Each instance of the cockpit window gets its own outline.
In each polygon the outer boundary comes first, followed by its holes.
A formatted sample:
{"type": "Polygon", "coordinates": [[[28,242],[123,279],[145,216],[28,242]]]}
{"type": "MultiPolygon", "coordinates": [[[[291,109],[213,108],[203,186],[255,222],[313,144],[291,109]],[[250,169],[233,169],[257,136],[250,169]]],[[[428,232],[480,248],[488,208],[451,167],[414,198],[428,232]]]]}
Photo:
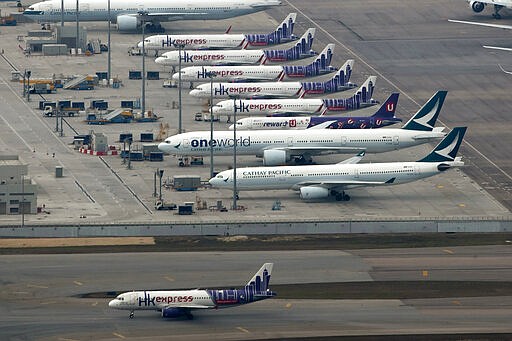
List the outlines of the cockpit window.
{"type": "Polygon", "coordinates": [[[217,178],[222,179],[223,179],[223,176],[219,174],[218,176],[217,174],[217,178]]]}

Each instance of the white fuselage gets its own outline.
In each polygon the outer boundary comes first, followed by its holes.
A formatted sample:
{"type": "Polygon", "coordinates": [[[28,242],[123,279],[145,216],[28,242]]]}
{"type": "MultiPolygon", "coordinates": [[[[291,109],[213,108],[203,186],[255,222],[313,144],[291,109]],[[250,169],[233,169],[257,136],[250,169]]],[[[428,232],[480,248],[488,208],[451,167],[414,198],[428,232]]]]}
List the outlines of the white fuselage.
{"type": "MultiPolygon", "coordinates": [[[[321,114],[324,110],[326,108],[322,99],[309,99],[300,98],[296,99],[278,99],[236,100],[236,114],[241,116],[256,115],[293,114],[303,114],[308,115],[321,114]]],[[[234,100],[226,100],[218,103],[213,106],[213,111],[214,115],[229,116],[234,116],[234,100]]]]}
{"type": "Polygon", "coordinates": [[[188,306],[192,307],[197,306],[201,306],[204,308],[215,308],[215,304],[206,290],[183,290],[179,291],[139,291],[127,292],[119,295],[113,300],[109,302],[109,307],[122,310],[161,310],[162,308],[178,306],[186,308],[188,306]]]}
{"type": "MultiPolygon", "coordinates": [[[[279,5],[278,1],[250,0],[246,1],[232,0],[221,0],[213,2],[206,0],[174,0],[170,1],[162,0],[110,0],[110,13],[112,22],[116,22],[117,17],[123,15],[136,15],[142,11],[148,12],[150,18],[159,21],[188,20],[219,20],[248,14],[263,10],[268,6],[279,5]]],[[[23,14],[39,21],[57,22],[61,20],[61,0],[50,0],[31,5],[23,14]]],[[[108,21],[108,16],[107,0],[79,0],[79,21],[108,21]]],[[[64,21],[76,21],[76,0],[64,0],[64,21]]]]}
{"type": "MultiPolygon", "coordinates": [[[[446,136],[441,132],[420,131],[395,128],[385,129],[347,130],[341,129],[272,130],[242,131],[236,133],[237,147],[237,154],[262,156],[264,151],[281,149],[282,150],[289,150],[291,155],[298,155],[307,150],[320,153],[324,150],[332,154],[339,153],[352,153],[363,150],[369,153],[380,153],[418,145],[446,136]]],[[[163,152],[175,155],[202,156],[210,155],[210,131],[194,131],[168,137],[157,147],[163,152]]],[[[215,155],[233,155],[234,131],[214,131],[213,142],[213,150],[215,155]]]]}
{"type": "MultiPolygon", "coordinates": [[[[216,75],[215,80],[223,82],[232,81],[274,81],[281,80],[285,77],[285,72],[282,66],[272,65],[273,66],[263,65],[259,65],[257,66],[198,66],[186,67],[181,70],[181,77],[182,81],[188,81],[192,82],[209,80],[208,74],[211,72],[216,75]]],[[[180,75],[176,72],[172,77],[173,79],[178,80],[180,75]]]]}
{"type": "MultiPolygon", "coordinates": [[[[309,126],[311,121],[311,117],[305,116],[300,117],[250,117],[244,118],[237,120],[236,125],[236,129],[243,130],[259,130],[282,129],[307,129],[309,126]]],[[[234,129],[234,124],[229,127],[229,131],[234,129]]]]}
{"type": "MultiPolygon", "coordinates": [[[[180,35],[155,35],[144,38],[144,49],[153,50],[179,50],[178,45],[183,46],[183,50],[190,49],[190,50],[199,49],[210,49],[214,50],[219,49],[233,49],[242,47],[246,40],[246,36],[243,34],[184,34],[180,35]]],[[[142,49],[142,42],[138,42],[137,46],[142,49]]]]}
{"type": "MultiPolygon", "coordinates": [[[[328,184],[339,183],[341,188],[352,188],[371,185],[360,184],[340,185],[344,182],[349,183],[365,182],[384,183],[395,177],[393,184],[405,183],[432,176],[441,172],[436,167],[441,163],[450,164],[450,162],[397,162],[389,163],[346,164],[298,166],[261,167],[237,168],[237,189],[244,190],[300,189],[300,184],[315,183],[319,184],[324,183],[328,184]]],[[[209,181],[212,186],[220,188],[233,188],[233,170],[225,170],[209,181]]]]}
{"type": "Polygon", "coordinates": [[[207,83],[200,84],[190,91],[190,95],[201,98],[210,98],[211,92],[211,86],[213,86],[213,97],[220,99],[227,99],[234,95],[239,96],[242,98],[281,98],[298,97],[304,86],[299,82],[261,82],[253,83],[214,83],[211,85],[207,83]]]}
{"type": "Polygon", "coordinates": [[[155,59],[155,63],[166,66],[180,66],[180,52],[181,54],[181,66],[184,67],[198,65],[196,66],[213,65],[246,65],[260,64],[264,63],[266,59],[265,54],[263,50],[185,50],[181,51],[170,51],[155,59]]]}

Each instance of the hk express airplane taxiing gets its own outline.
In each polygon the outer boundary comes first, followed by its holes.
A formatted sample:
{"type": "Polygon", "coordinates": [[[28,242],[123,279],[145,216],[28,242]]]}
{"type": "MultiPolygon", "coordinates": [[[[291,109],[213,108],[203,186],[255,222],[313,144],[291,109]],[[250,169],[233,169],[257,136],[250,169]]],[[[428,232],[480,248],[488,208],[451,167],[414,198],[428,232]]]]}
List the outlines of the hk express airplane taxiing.
{"type": "Polygon", "coordinates": [[[151,310],[161,312],[161,316],[165,318],[172,318],[184,316],[189,319],[193,319],[192,310],[199,310],[225,308],[243,305],[270,298],[276,296],[276,293],[271,291],[269,286],[273,265],[273,263],[265,263],[243,288],[237,289],[203,289],[185,290],[133,291],[120,294],[114,299],[109,302],[109,307],[116,309],[130,311],[130,318],[134,318],[134,310],[151,310]]]}
{"type": "Polygon", "coordinates": [[[264,82],[230,83],[226,82],[222,83],[203,83],[198,85],[188,93],[193,97],[208,98],[213,95],[214,98],[221,99],[226,99],[238,96],[241,98],[260,99],[283,98],[292,98],[302,97],[309,94],[316,94],[314,95],[333,93],[344,91],[357,87],[357,85],[349,81],[353,70],[354,60],[347,60],[334,76],[326,81],[306,82],[264,82]]]}
{"type": "Polygon", "coordinates": [[[261,130],[284,129],[367,129],[378,128],[388,126],[402,121],[402,119],[395,117],[395,112],[398,100],[399,93],[393,93],[388,98],[380,107],[374,115],[359,117],[348,116],[344,117],[326,116],[308,116],[286,117],[249,117],[240,119],[228,128],[233,131],[235,123],[237,130],[261,130]]]}
{"type": "MultiPolygon", "coordinates": [[[[258,65],[250,66],[246,65],[236,66],[190,66],[181,69],[181,80],[191,82],[191,86],[194,81],[202,81],[209,80],[211,73],[215,75],[215,80],[221,82],[263,81],[280,81],[286,78],[299,78],[312,77],[337,71],[337,69],[329,65],[332,59],[334,44],[328,44],[324,50],[319,54],[311,64],[305,65],[258,65]]],[[[179,73],[175,73],[172,77],[175,81],[180,79],[179,73]]]]}
{"type": "MultiPolygon", "coordinates": [[[[270,46],[285,43],[298,39],[293,33],[294,25],[296,18],[296,13],[290,13],[273,32],[262,34],[253,33],[247,34],[203,34],[161,35],[155,35],[144,38],[144,49],[160,51],[168,50],[189,49],[228,49],[245,48],[249,46],[270,46]]],[[[142,48],[142,41],[137,43],[137,47],[142,48]]]]}
{"type": "Polygon", "coordinates": [[[267,62],[277,62],[297,60],[317,55],[311,48],[313,41],[315,30],[314,28],[309,28],[293,47],[283,50],[263,50],[259,49],[249,50],[196,50],[170,51],[166,52],[159,57],[155,59],[155,63],[165,66],[170,66],[174,67],[179,66],[181,58],[181,66],[184,67],[194,65],[198,66],[213,65],[245,65],[264,64],[267,62]]]}
{"type": "MultiPolygon", "coordinates": [[[[315,129],[293,130],[271,130],[241,131],[236,133],[236,150],[238,155],[253,155],[263,158],[264,165],[269,166],[283,165],[292,160],[298,163],[311,163],[314,155],[357,153],[363,151],[370,153],[378,153],[401,149],[419,145],[444,137],[443,127],[433,128],[436,122],[446,96],[447,91],[439,91],[431,97],[405,125],[401,128],[365,129],[315,129]]],[[[165,153],[178,156],[208,156],[213,149],[214,155],[232,155],[235,143],[233,130],[221,131],[215,130],[211,139],[211,131],[197,131],[184,133],[171,136],[158,145],[159,150],[165,153]]]]}
{"type": "MultiPolygon", "coordinates": [[[[261,11],[281,5],[281,0],[248,0],[244,1],[234,0],[218,0],[214,2],[207,0],[174,0],[170,1],[164,0],[110,0],[110,17],[112,22],[116,23],[119,31],[133,31],[139,29],[144,21],[148,30],[157,32],[164,30],[159,23],[180,20],[217,20],[231,18],[261,11]]],[[[76,6],[79,6],[78,16],[80,21],[109,21],[108,2],[104,0],[83,0],[77,1],[73,0],[48,0],[31,5],[24,11],[23,15],[39,22],[60,22],[62,17],[67,22],[76,22],[77,18],[76,6]],[[64,16],[61,12],[62,1],[64,1],[64,16]]]]}
{"type": "MultiPolygon", "coordinates": [[[[303,200],[317,200],[332,197],[339,201],[350,201],[350,196],[346,194],[344,190],[361,187],[393,185],[407,183],[439,174],[453,167],[460,167],[465,164],[457,154],[467,127],[455,128],[425,157],[415,162],[399,162],[358,164],[364,155],[362,151],[356,156],[334,165],[318,165],[236,168],[236,190],[266,190],[289,189],[298,191],[303,200]]],[[[233,189],[234,173],[232,169],[218,173],[214,178],[208,180],[212,187],[233,189]]]]}
{"type": "Polygon", "coordinates": [[[372,98],[377,76],[370,76],[352,96],[346,98],[330,99],[315,98],[311,99],[299,98],[293,99],[289,98],[285,99],[252,99],[224,100],[214,105],[212,109],[214,115],[223,116],[231,116],[235,114],[243,116],[256,116],[260,115],[269,116],[282,116],[309,115],[313,114],[322,115],[329,111],[350,111],[369,107],[379,103],[372,98]]]}

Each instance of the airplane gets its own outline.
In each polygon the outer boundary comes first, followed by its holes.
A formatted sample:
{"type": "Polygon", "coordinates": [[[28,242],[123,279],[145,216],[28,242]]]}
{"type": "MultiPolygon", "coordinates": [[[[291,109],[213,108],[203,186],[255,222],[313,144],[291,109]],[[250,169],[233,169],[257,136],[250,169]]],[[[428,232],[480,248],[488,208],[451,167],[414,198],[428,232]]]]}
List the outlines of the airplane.
{"type": "MultiPolygon", "coordinates": [[[[337,69],[329,65],[332,59],[334,44],[328,44],[320,54],[315,59],[311,64],[298,66],[294,65],[259,65],[249,66],[245,65],[239,66],[196,66],[186,67],[181,69],[181,77],[182,81],[190,81],[192,89],[193,81],[208,79],[211,72],[216,75],[215,81],[237,82],[248,81],[269,81],[282,80],[286,77],[288,78],[311,77],[329,73],[337,71],[337,69]]],[[[175,81],[179,79],[179,73],[175,73],[172,77],[175,81]]]]}
{"type": "MultiPolygon", "coordinates": [[[[149,31],[162,31],[161,22],[180,20],[216,20],[236,17],[261,11],[281,5],[281,0],[248,0],[242,2],[238,0],[219,0],[214,2],[206,0],[175,0],[171,1],[161,0],[148,0],[144,1],[134,0],[110,0],[110,17],[112,22],[116,23],[119,31],[131,31],[139,29],[144,22],[149,31]]],[[[64,22],[76,22],[76,8],[78,1],[72,0],[49,0],[32,4],[22,13],[27,17],[39,22],[61,22],[61,1],[64,1],[64,22]]],[[[109,21],[107,1],[101,0],[80,0],[79,5],[79,21],[109,21]]]]}
{"type": "Polygon", "coordinates": [[[494,13],[492,14],[493,18],[498,19],[502,18],[499,12],[503,7],[507,8],[512,9],[512,0],[480,0],[476,1],[472,0],[467,0],[471,9],[476,13],[479,13],[483,11],[486,5],[494,5],[494,13]]]}
{"type": "MultiPolygon", "coordinates": [[[[375,114],[371,116],[357,117],[312,116],[284,117],[254,117],[242,118],[235,123],[237,130],[261,130],[284,129],[365,129],[378,128],[391,125],[402,121],[402,119],[395,117],[395,112],[398,100],[399,93],[392,93],[375,114]]],[[[234,124],[229,127],[229,131],[234,129],[234,124]]]]}
{"type": "Polygon", "coordinates": [[[377,104],[379,103],[372,99],[373,92],[377,77],[375,76],[370,76],[353,95],[347,98],[333,99],[323,99],[319,98],[309,99],[300,98],[294,99],[254,99],[224,100],[214,105],[212,109],[214,115],[223,116],[229,116],[234,115],[235,111],[237,115],[248,115],[283,116],[324,114],[328,111],[350,111],[360,109],[377,104]]]}
{"type": "MultiPolygon", "coordinates": [[[[285,166],[277,167],[259,167],[237,168],[236,173],[236,190],[266,190],[291,189],[299,192],[301,200],[313,200],[324,199],[332,196],[338,201],[349,201],[350,197],[344,190],[361,187],[394,185],[411,182],[433,176],[443,172],[451,168],[464,166],[462,159],[456,156],[467,128],[462,126],[454,129],[426,156],[415,162],[399,162],[358,164],[366,152],[361,152],[356,156],[336,164],[330,165],[285,166]]],[[[233,188],[233,169],[219,172],[215,177],[210,179],[209,183],[216,188],[233,188]]]]}
{"type": "Polygon", "coordinates": [[[231,98],[235,95],[241,98],[261,99],[298,97],[302,97],[309,94],[323,94],[339,92],[354,88],[358,85],[349,82],[353,70],[354,60],[348,59],[331,79],[325,81],[307,82],[266,82],[230,83],[224,82],[209,84],[211,83],[202,83],[189,92],[190,96],[202,98],[210,98],[212,89],[214,98],[223,99],[231,98]]]}
{"type": "Polygon", "coordinates": [[[181,66],[195,65],[199,66],[206,65],[237,65],[264,64],[268,61],[273,62],[277,62],[301,59],[317,55],[317,53],[311,49],[316,28],[310,28],[305,33],[293,47],[283,50],[196,50],[170,51],[166,52],[159,57],[155,59],[155,63],[167,66],[179,67],[181,54],[181,66]]]}
{"type": "Polygon", "coordinates": [[[179,134],[168,137],[158,145],[158,149],[165,153],[180,156],[208,156],[213,146],[213,155],[232,155],[235,142],[234,136],[236,132],[236,150],[238,155],[255,155],[263,158],[264,165],[269,166],[281,165],[293,159],[297,164],[304,163],[312,163],[312,155],[355,153],[363,151],[370,153],[380,153],[420,145],[445,136],[443,127],[434,128],[436,121],[446,97],[447,91],[437,91],[402,128],[370,129],[322,129],[282,130],[232,131],[213,131],[213,140],[210,140],[211,131],[196,131],[179,134]]]}
{"type": "Polygon", "coordinates": [[[274,297],[276,293],[270,290],[269,286],[273,265],[273,263],[265,263],[243,288],[237,289],[204,289],[182,290],[134,291],[122,293],[108,303],[109,307],[116,309],[130,311],[129,317],[133,319],[135,310],[153,310],[160,311],[163,318],[172,318],[184,316],[189,319],[193,319],[192,310],[225,308],[243,305],[274,297]]]}
{"type": "MultiPolygon", "coordinates": [[[[184,49],[231,49],[240,48],[244,49],[249,46],[267,46],[276,45],[296,40],[298,36],[292,35],[297,14],[291,12],[276,28],[273,32],[262,34],[257,34],[253,33],[247,34],[230,34],[227,32],[224,34],[196,34],[192,35],[188,34],[176,35],[155,35],[144,38],[144,50],[156,50],[156,52],[163,50],[178,50],[180,46],[184,49]]],[[[137,47],[142,48],[142,41],[137,43],[137,47]]]]}

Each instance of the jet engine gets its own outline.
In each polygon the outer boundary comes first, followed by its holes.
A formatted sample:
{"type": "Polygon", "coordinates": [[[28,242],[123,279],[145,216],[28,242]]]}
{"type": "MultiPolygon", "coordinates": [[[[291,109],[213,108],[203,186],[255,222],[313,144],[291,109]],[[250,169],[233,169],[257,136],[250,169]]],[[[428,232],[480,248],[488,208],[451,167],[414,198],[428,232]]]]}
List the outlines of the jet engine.
{"type": "Polygon", "coordinates": [[[266,166],[272,166],[283,165],[288,161],[290,160],[290,156],[288,154],[285,150],[265,150],[263,154],[263,159],[265,167],[266,166]]]}
{"type": "Polygon", "coordinates": [[[161,314],[163,318],[173,318],[181,316],[185,314],[183,310],[179,308],[163,308],[161,314]]]}
{"type": "Polygon", "coordinates": [[[301,187],[300,190],[300,198],[305,200],[320,199],[327,198],[329,195],[329,191],[327,188],[314,186],[309,186],[307,187],[301,187]]]}
{"type": "Polygon", "coordinates": [[[139,25],[139,23],[137,17],[133,16],[125,15],[121,15],[117,17],[117,26],[119,31],[134,31],[138,29],[139,25]]]}
{"type": "Polygon", "coordinates": [[[478,1],[470,1],[469,5],[474,12],[479,13],[483,11],[486,4],[478,1]]]}

